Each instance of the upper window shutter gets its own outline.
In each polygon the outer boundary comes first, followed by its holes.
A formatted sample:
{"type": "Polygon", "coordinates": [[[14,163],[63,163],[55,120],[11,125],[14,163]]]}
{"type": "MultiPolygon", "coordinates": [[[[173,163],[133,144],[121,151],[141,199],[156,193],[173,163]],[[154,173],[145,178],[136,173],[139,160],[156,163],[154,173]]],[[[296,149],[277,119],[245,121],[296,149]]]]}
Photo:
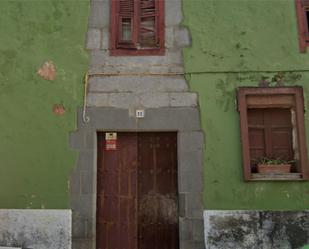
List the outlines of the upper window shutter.
{"type": "Polygon", "coordinates": [[[308,31],[308,20],[307,13],[309,9],[309,1],[307,0],[295,0],[296,6],[296,12],[297,18],[299,42],[300,52],[306,52],[306,48],[308,45],[309,38],[308,31]]]}
{"type": "Polygon", "coordinates": [[[165,55],[165,47],[164,2],[166,0],[110,0],[111,5],[110,26],[110,53],[114,56],[131,55],[135,56],[142,55],[165,55]]]}
{"type": "Polygon", "coordinates": [[[117,44],[117,48],[136,48],[136,43],[137,39],[136,32],[136,23],[137,19],[136,14],[137,10],[136,1],[134,0],[119,0],[118,3],[118,11],[116,11],[116,15],[117,15],[116,19],[118,20],[117,44]]]}
{"type": "Polygon", "coordinates": [[[158,24],[159,17],[158,19],[159,12],[158,14],[158,8],[157,1],[155,0],[140,0],[140,10],[139,15],[140,13],[139,22],[139,43],[141,47],[158,47],[159,45],[158,24]]]}

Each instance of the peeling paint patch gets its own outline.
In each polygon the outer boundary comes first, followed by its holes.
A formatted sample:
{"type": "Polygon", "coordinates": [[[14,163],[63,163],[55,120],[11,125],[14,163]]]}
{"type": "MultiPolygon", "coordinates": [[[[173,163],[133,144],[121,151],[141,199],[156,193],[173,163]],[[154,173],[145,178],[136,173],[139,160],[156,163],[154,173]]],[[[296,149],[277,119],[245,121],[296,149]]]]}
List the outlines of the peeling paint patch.
{"type": "Polygon", "coordinates": [[[38,70],[37,74],[43,78],[43,79],[51,81],[55,80],[56,76],[56,69],[54,63],[52,61],[48,61],[43,64],[43,66],[38,70]]]}
{"type": "Polygon", "coordinates": [[[53,107],[53,113],[58,116],[61,116],[65,114],[65,108],[63,104],[55,104],[53,107]]]}

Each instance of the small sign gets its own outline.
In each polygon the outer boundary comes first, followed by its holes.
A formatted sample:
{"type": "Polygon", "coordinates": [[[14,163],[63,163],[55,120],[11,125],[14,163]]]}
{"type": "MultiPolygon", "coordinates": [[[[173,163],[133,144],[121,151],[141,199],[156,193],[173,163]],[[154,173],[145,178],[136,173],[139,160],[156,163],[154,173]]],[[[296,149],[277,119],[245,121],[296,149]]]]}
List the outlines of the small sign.
{"type": "Polygon", "coordinates": [[[117,140],[117,133],[113,132],[114,133],[106,133],[105,135],[105,139],[108,140],[117,140]]]}
{"type": "Polygon", "coordinates": [[[105,136],[106,145],[106,149],[107,151],[110,150],[116,150],[117,148],[117,133],[106,133],[105,136]]]}
{"type": "Polygon", "coordinates": [[[145,110],[141,109],[137,110],[136,111],[136,118],[144,118],[145,114],[145,110]]]}

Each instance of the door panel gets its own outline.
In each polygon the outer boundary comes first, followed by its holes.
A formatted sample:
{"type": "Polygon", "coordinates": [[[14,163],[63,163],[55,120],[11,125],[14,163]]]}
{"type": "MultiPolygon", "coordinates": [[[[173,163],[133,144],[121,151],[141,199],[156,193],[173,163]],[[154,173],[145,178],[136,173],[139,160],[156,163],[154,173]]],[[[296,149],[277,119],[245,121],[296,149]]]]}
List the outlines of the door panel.
{"type": "Polygon", "coordinates": [[[105,133],[98,133],[98,145],[97,200],[97,249],[136,249],[137,245],[136,241],[137,235],[137,175],[137,139],[135,133],[117,133],[117,150],[106,150],[105,145],[105,133]]]}
{"type": "Polygon", "coordinates": [[[140,133],[138,137],[138,226],[138,249],[171,249],[178,248],[178,212],[177,189],[177,142],[176,133],[140,133]]]}
{"type": "Polygon", "coordinates": [[[177,133],[169,132],[163,132],[159,133],[117,133],[117,146],[116,150],[106,150],[105,145],[105,133],[98,133],[98,174],[97,219],[97,249],[178,249],[178,228],[177,163],[177,133]]]}

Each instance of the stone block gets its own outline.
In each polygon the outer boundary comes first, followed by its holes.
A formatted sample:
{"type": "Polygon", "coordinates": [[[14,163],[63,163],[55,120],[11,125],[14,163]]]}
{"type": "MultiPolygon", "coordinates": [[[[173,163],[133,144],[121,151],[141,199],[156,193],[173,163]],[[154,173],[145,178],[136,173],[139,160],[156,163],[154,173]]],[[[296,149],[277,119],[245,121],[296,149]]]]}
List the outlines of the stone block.
{"type": "Polygon", "coordinates": [[[178,184],[179,186],[179,191],[182,192],[202,192],[203,190],[203,176],[202,167],[200,171],[194,170],[180,171],[179,174],[180,175],[178,184]]]}
{"type": "Polygon", "coordinates": [[[70,196],[71,200],[70,201],[73,213],[78,216],[83,218],[91,220],[92,219],[95,212],[94,211],[96,202],[96,198],[95,193],[94,194],[80,195],[72,195],[70,196]]]}
{"type": "Polygon", "coordinates": [[[191,41],[190,34],[187,28],[181,27],[182,28],[177,28],[175,31],[175,37],[176,45],[179,49],[180,48],[192,45],[191,44],[191,41]]]}
{"type": "Polygon", "coordinates": [[[94,244],[94,239],[73,239],[72,243],[73,245],[73,249],[92,249],[96,248],[94,246],[95,242],[94,244]]]}
{"type": "Polygon", "coordinates": [[[97,136],[96,132],[92,131],[93,132],[86,132],[84,137],[85,139],[85,148],[91,150],[89,149],[94,149],[94,148],[96,145],[96,138],[97,140],[96,134],[97,136]]]}
{"type": "Polygon", "coordinates": [[[171,93],[169,94],[170,98],[170,105],[173,107],[193,107],[197,106],[197,94],[195,93],[188,92],[184,93],[171,93]]]}
{"type": "Polygon", "coordinates": [[[81,193],[81,186],[80,171],[76,171],[76,170],[71,174],[70,183],[70,193],[74,195],[80,195],[81,193]]]}
{"type": "Polygon", "coordinates": [[[79,215],[74,215],[74,213],[73,212],[72,225],[72,237],[73,239],[78,238],[86,238],[87,236],[87,220],[86,218],[79,215]]]}
{"type": "Polygon", "coordinates": [[[91,12],[89,18],[89,28],[92,28],[101,29],[107,26],[108,24],[109,14],[108,1],[94,0],[92,0],[91,3],[91,12]]]}
{"type": "Polygon", "coordinates": [[[102,34],[101,30],[97,29],[88,29],[86,41],[86,49],[89,50],[94,50],[99,49],[101,48],[102,40],[102,34]]]}
{"type": "MultiPolygon", "coordinates": [[[[78,131],[82,133],[88,131],[93,131],[94,127],[93,128],[93,124],[90,119],[89,122],[85,122],[83,119],[83,108],[78,108],[77,113],[77,123],[78,131]]],[[[88,111],[89,107],[87,107],[86,110],[86,117],[90,118],[89,117],[89,115],[88,111]]]]}
{"type": "Polygon", "coordinates": [[[91,120],[92,120],[94,127],[94,132],[97,130],[117,130],[126,129],[130,130],[131,129],[133,130],[137,128],[137,124],[135,118],[130,118],[128,109],[105,108],[103,107],[91,107],[93,108],[89,108],[88,112],[91,120]]]}
{"type": "MultiPolygon", "coordinates": [[[[103,66],[106,64],[108,56],[109,56],[107,51],[103,50],[92,50],[90,53],[90,64],[89,73],[99,73],[103,72],[103,66]]],[[[113,68],[114,68],[118,65],[114,65],[113,68]]],[[[110,72],[112,71],[107,71],[110,72]]]]}
{"type": "MultiPolygon", "coordinates": [[[[203,151],[201,150],[194,150],[188,151],[179,149],[178,151],[178,155],[179,173],[180,171],[182,175],[182,172],[191,171],[197,172],[199,173],[203,171],[203,151]]],[[[188,141],[187,146],[190,146],[190,144],[188,141]]]]}
{"type": "Polygon", "coordinates": [[[173,69],[174,65],[178,65],[182,67],[183,65],[183,58],[182,51],[178,49],[169,49],[166,51],[167,63],[171,69],[172,67],[173,69]]]}
{"type": "Polygon", "coordinates": [[[198,241],[203,241],[204,239],[204,221],[201,217],[201,219],[193,219],[191,220],[192,226],[193,240],[198,241]]]}
{"type": "Polygon", "coordinates": [[[183,92],[188,90],[188,86],[183,76],[149,76],[145,77],[135,76],[125,76],[127,77],[120,76],[106,77],[91,77],[89,84],[89,92],[93,92],[96,93],[101,92],[105,93],[120,92],[132,92],[136,93],[153,92],[183,92]]]}
{"type": "Polygon", "coordinates": [[[69,139],[69,145],[71,149],[81,149],[85,148],[85,140],[84,133],[76,131],[71,133],[70,132],[69,139]]]}
{"type": "Polygon", "coordinates": [[[200,219],[202,216],[203,218],[203,210],[202,197],[202,193],[200,192],[196,192],[198,193],[187,193],[186,195],[186,199],[187,205],[186,203],[187,211],[186,217],[200,219]]]}
{"type": "Polygon", "coordinates": [[[70,210],[32,210],[0,209],[0,219],[1,223],[0,230],[0,244],[9,247],[15,247],[37,249],[71,249],[71,222],[72,222],[70,210]]]}
{"type": "Polygon", "coordinates": [[[140,104],[138,95],[131,93],[111,93],[109,97],[109,105],[110,107],[121,108],[129,109],[130,108],[138,107],[140,104]]]}
{"type": "Polygon", "coordinates": [[[103,107],[107,107],[109,106],[110,96],[109,94],[101,93],[89,93],[87,96],[87,106],[92,107],[90,106],[103,107]]]}
{"type": "Polygon", "coordinates": [[[169,105],[169,97],[168,93],[162,93],[152,92],[150,93],[145,93],[140,95],[140,107],[151,108],[168,107],[169,105]]]}
{"type": "Polygon", "coordinates": [[[170,48],[174,48],[175,46],[175,40],[174,27],[172,26],[168,27],[166,27],[165,30],[165,47],[169,49],[170,48]]]}
{"type": "Polygon", "coordinates": [[[168,26],[176,26],[180,24],[182,20],[183,17],[182,12],[182,4],[181,0],[166,0],[165,3],[165,11],[166,15],[165,20],[165,25],[168,26]]]}
{"type": "Polygon", "coordinates": [[[102,50],[92,50],[91,53],[90,66],[89,73],[95,73],[106,72],[116,74],[120,72],[123,73],[139,73],[143,74],[152,73],[183,73],[183,59],[182,52],[177,49],[166,49],[166,52],[164,56],[120,56],[110,56],[108,51],[102,50]]]}
{"type": "Polygon", "coordinates": [[[180,240],[193,240],[193,232],[192,223],[190,219],[184,218],[180,218],[179,221],[179,232],[180,240]]]}
{"type": "Polygon", "coordinates": [[[110,28],[106,27],[103,29],[103,33],[102,31],[103,35],[102,39],[101,48],[104,50],[108,50],[109,48],[109,39],[110,35],[109,33],[109,29],[110,28]]]}
{"type": "Polygon", "coordinates": [[[95,173],[91,171],[80,170],[80,176],[81,194],[90,194],[95,192],[96,184],[95,173]]]}
{"type": "Polygon", "coordinates": [[[204,148],[204,135],[202,131],[194,131],[192,132],[182,132],[178,133],[178,146],[179,154],[181,154],[185,151],[190,151],[199,149],[200,150],[204,148]],[[187,145],[189,144],[190,146],[187,145]]]}
{"type": "Polygon", "coordinates": [[[179,208],[179,215],[181,218],[185,217],[186,213],[186,194],[184,193],[179,192],[178,196],[179,208]]]}
{"type": "MultiPolygon", "coordinates": [[[[180,249],[205,249],[205,245],[203,241],[195,241],[191,240],[193,241],[181,241],[180,244],[180,249]]],[[[210,247],[209,249],[214,249],[210,247]]]]}
{"type": "Polygon", "coordinates": [[[77,163],[76,171],[84,170],[92,172],[95,172],[96,169],[94,167],[94,152],[91,150],[81,150],[79,154],[78,160],[77,163]]]}
{"type": "Polygon", "coordinates": [[[151,129],[160,130],[173,130],[177,131],[196,130],[200,130],[199,115],[197,108],[161,108],[159,109],[147,109],[147,115],[145,115],[145,118],[139,120],[138,124],[138,128],[142,130],[147,130],[151,129]]]}

